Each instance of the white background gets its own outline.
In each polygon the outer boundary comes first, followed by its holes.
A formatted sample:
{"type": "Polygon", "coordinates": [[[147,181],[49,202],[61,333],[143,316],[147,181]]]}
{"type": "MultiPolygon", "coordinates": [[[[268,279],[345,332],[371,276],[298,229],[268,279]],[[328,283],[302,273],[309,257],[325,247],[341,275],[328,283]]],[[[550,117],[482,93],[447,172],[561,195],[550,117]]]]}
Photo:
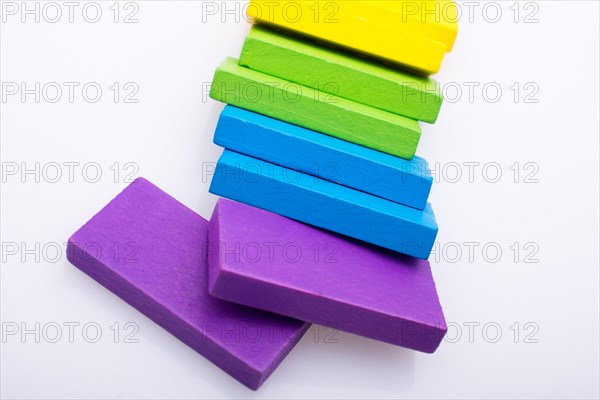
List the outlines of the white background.
{"type": "Polygon", "coordinates": [[[539,1],[516,4],[520,12],[516,23],[513,2],[500,2],[483,13],[483,3],[461,19],[459,37],[436,79],[444,84],[449,98],[434,126],[425,124],[418,154],[427,158],[439,177],[430,197],[440,226],[439,247],[431,259],[440,296],[450,328],[446,339],[434,355],[421,354],[347,334],[314,327],[257,393],[251,392],[69,264],[60,252],[68,236],[126,186],[126,172],[146,177],[208,219],[217,198],[208,193],[209,180],[203,177],[203,164],[216,161],[221,151],[210,141],[222,104],[204,98],[203,88],[223,58],[238,55],[249,26],[238,15],[203,15],[203,1],[136,1],[138,23],[122,23],[123,17],[135,9],[119,4],[119,23],[113,21],[112,1],[99,3],[103,13],[98,24],[84,21],[81,2],[69,24],[66,5],[59,23],[5,14],[1,29],[1,78],[2,84],[79,82],[72,104],[66,90],[58,103],[47,102],[53,91],[36,103],[33,95],[8,97],[1,102],[2,215],[1,319],[4,331],[15,326],[32,330],[39,323],[40,337],[3,334],[1,348],[1,395],[6,398],[228,398],[393,397],[416,398],[520,397],[599,398],[599,356],[598,97],[599,5],[594,1],[539,1]],[[138,86],[137,103],[114,102],[111,86],[117,81],[121,88],[130,81],[138,86]],[[83,99],[80,88],[89,81],[99,84],[104,93],[96,104],[83,99]],[[81,333],[86,322],[103,329],[98,343],[87,343],[95,330],[81,333]],[[127,322],[137,324],[136,343],[124,343],[127,322]],[[23,168],[34,169],[39,162],[40,176],[21,174],[23,168]],[[62,338],[52,344],[55,324],[62,326],[62,338]],[[79,162],[71,181],[65,163],[79,162]],[[66,323],[77,323],[71,344],[66,323]],[[500,21],[492,23],[496,7],[502,10],[500,21]],[[63,176],[54,184],[56,162],[63,176]],[[503,91],[498,101],[492,103],[497,86],[503,91]],[[478,84],[471,99],[467,86],[478,84]],[[537,22],[523,23],[530,13],[537,22]],[[98,167],[103,175],[93,184],[98,167]],[[481,90],[488,83],[487,100],[481,90]],[[115,322],[120,334],[115,343],[115,322]],[[475,165],[471,178],[467,165],[475,165]]]}

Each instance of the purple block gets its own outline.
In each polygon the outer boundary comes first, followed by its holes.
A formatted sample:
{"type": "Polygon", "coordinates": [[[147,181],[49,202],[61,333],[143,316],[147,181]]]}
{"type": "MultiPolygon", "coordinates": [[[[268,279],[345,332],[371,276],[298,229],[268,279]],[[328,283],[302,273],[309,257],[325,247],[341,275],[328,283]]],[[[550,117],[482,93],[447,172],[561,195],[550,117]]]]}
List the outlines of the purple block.
{"type": "Polygon", "coordinates": [[[69,239],[67,252],[70,262],[245,385],[252,389],[257,389],[290,351],[308,328],[309,324],[286,317],[222,301],[208,295],[207,268],[207,221],[149,182],[140,178],[130,185],[81,228],[69,239]]]}
{"type": "Polygon", "coordinates": [[[431,353],[437,349],[446,332],[447,328],[428,261],[416,259],[319,229],[263,210],[228,200],[220,199],[210,222],[209,233],[209,290],[212,295],[230,301],[266,310],[424,352],[431,353]]]}

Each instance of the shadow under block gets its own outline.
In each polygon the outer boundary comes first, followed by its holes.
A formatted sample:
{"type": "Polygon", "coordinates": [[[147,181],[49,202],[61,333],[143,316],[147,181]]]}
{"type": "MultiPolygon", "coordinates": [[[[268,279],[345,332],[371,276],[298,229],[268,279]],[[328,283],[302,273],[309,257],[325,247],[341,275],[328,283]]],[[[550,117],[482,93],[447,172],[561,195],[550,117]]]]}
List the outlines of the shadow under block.
{"type": "Polygon", "coordinates": [[[328,1],[289,1],[251,0],[247,9],[247,15],[255,21],[273,25],[283,29],[289,30],[356,51],[408,67],[426,74],[438,72],[447,48],[445,44],[410,32],[401,28],[401,19],[396,27],[382,24],[377,20],[365,18],[364,14],[368,12],[372,14],[375,10],[365,6],[358,10],[359,5],[351,1],[332,2],[328,1]]]}
{"type": "Polygon", "coordinates": [[[216,70],[209,95],[216,100],[290,123],[367,147],[408,159],[414,156],[421,134],[421,130],[417,121],[319,91],[239,66],[237,60],[228,57],[216,70]]]}
{"type": "Polygon", "coordinates": [[[360,103],[414,119],[432,123],[436,121],[442,102],[442,97],[438,83],[431,79],[401,72],[368,60],[359,58],[291,36],[285,35],[255,24],[245,40],[239,61],[240,65],[260,72],[360,103]]]}
{"type": "Polygon", "coordinates": [[[131,184],[71,237],[68,243],[68,257],[70,262],[229,374],[251,389],[257,389],[290,351],[309,326],[304,322],[222,301],[208,294],[207,246],[208,222],[149,182],[140,178],[131,184]],[[247,329],[253,333],[251,338],[245,333],[247,329]]]}
{"type": "Polygon", "coordinates": [[[429,203],[422,211],[309,175],[237,153],[225,150],[219,160],[210,187],[211,193],[257,207],[325,229],[419,258],[427,259],[433,246],[438,229],[434,214],[429,203]]]}
{"type": "Polygon", "coordinates": [[[242,204],[220,199],[212,216],[209,229],[209,290],[212,295],[230,301],[270,311],[431,354],[437,349],[447,330],[445,320],[436,290],[429,262],[402,255],[333,234],[275,214],[242,204]]]}
{"type": "Polygon", "coordinates": [[[426,160],[416,156],[409,161],[384,153],[328,136],[249,111],[226,105],[220,116],[214,136],[214,143],[230,150],[273,163],[280,166],[305,173],[421,210],[425,208],[433,180],[426,160]]]}

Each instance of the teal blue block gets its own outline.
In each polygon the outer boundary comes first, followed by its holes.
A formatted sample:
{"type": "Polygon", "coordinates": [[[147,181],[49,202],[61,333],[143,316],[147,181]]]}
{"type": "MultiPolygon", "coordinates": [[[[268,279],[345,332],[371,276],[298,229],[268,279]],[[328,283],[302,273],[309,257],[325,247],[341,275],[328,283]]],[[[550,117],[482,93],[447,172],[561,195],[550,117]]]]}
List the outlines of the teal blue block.
{"type": "Polygon", "coordinates": [[[422,211],[406,206],[297,171],[234,152],[225,150],[219,160],[211,183],[210,192],[228,198],[316,226],[386,248],[423,259],[428,258],[434,243],[438,229],[433,211],[429,203],[422,211]]]}
{"type": "Polygon", "coordinates": [[[432,184],[432,180],[427,161],[419,157],[407,160],[358,145],[246,110],[231,106],[226,106],[221,115],[215,133],[214,142],[222,147],[285,167],[312,175],[421,210],[425,208],[432,184]]]}

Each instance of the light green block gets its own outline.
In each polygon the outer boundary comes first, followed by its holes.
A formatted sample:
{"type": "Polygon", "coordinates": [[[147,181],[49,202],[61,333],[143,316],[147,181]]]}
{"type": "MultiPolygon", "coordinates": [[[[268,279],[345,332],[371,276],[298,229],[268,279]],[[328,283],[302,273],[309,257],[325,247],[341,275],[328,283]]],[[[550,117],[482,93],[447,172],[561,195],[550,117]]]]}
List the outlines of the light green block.
{"type": "Polygon", "coordinates": [[[211,88],[210,95],[213,99],[220,101],[344,140],[410,160],[415,154],[421,132],[418,122],[405,117],[352,101],[243,67],[238,65],[238,60],[228,57],[216,70],[211,88]]]}
{"type": "Polygon", "coordinates": [[[414,119],[434,123],[438,115],[443,99],[439,85],[435,80],[405,73],[396,69],[316,44],[297,37],[289,36],[262,26],[254,25],[245,41],[239,61],[240,65],[258,71],[360,103],[414,119]]]}

